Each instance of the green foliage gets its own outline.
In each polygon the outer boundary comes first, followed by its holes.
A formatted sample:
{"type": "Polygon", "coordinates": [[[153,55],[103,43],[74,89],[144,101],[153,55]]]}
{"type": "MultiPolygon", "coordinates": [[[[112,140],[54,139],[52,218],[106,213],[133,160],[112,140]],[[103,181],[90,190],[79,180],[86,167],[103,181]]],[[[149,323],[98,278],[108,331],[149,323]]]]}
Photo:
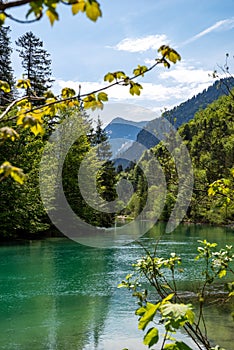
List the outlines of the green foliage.
{"type": "Polygon", "coordinates": [[[160,309],[166,330],[172,332],[174,332],[185,325],[186,323],[190,323],[192,325],[194,322],[194,312],[192,311],[193,307],[191,304],[184,304],[170,303],[166,303],[162,305],[160,309]]]}
{"type": "Polygon", "coordinates": [[[163,350],[193,350],[190,347],[183,342],[181,341],[176,341],[175,343],[167,344],[164,346],[163,350]]]}
{"type": "MultiPolygon", "coordinates": [[[[14,88],[13,90],[14,83],[14,79],[12,65],[12,61],[11,57],[12,51],[10,37],[10,29],[9,27],[5,27],[0,25],[0,91],[1,89],[0,96],[0,108],[4,107],[2,106],[7,106],[14,98],[14,88]]],[[[1,20],[0,18],[0,22],[1,24],[1,20]]]]}
{"type": "Polygon", "coordinates": [[[140,89],[141,91],[142,87],[139,83],[135,83],[132,81],[130,81],[130,92],[133,96],[135,94],[139,96],[141,92],[140,89]]]}
{"type": "MultiPolygon", "coordinates": [[[[234,256],[231,245],[217,251],[217,244],[205,241],[197,241],[201,244],[198,248],[198,254],[195,259],[195,263],[201,264],[202,268],[202,273],[200,277],[200,284],[197,293],[197,300],[199,307],[194,307],[192,303],[187,300],[184,292],[181,294],[177,284],[176,273],[183,273],[183,270],[179,267],[182,263],[182,259],[173,252],[168,258],[157,256],[158,241],[151,254],[148,250],[146,255],[133,264],[134,272],[127,275],[124,281],[118,286],[126,288],[132,292],[133,297],[138,299],[138,307],[135,312],[138,317],[138,328],[146,332],[142,342],[150,348],[161,340],[162,344],[160,349],[193,350],[185,343],[175,339],[177,330],[183,329],[191,339],[199,348],[208,350],[219,349],[218,346],[212,347],[207,333],[205,317],[203,310],[206,304],[208,288],[211,284],[215,284],[221,278],[227,275],[232,276],[234,272],[231,267],[234,256]],[[159,329],[154,325],[159,323],[165,328],[165,335],[159,335],[159,329]],[[147,289],[142,291],[141,283],[147,284],[150,294],[147,289]],[[148,294],[151,301],[148,301],[148,294]]],[[[228,291],[227,298],[233,297],[234,282],[228,282],[227,287],[228,291]]]]}
{"type": "Polygon", "coordinates": [[[6,142],[1,145],[1,155],[0,162],[2,162],[6,151],[7,151],[8,159],[17,164],[19,163],[27,174],[27,176],[24,175],[21,169],[15,169],[15,166],[8,166],[8,170],[11,171],[10,176],[15,175],[14,181],[12,181],[8,178],[1,182],[0,191],[1,200],[0,209],[1,232],[1,236],[11,237],[15,237],[19,236],[24,237],[34,235],[38,232],[43,231],[49,227],[43,205],[40,199],[38,179],[38,170],[41,154],[43,147],[43,141],[39,138],[33,140],[29,133],[26,129],[24,132],[24,140],[17,138],[14,142],[8,141],[8,145],[6,142]]]}
{"type": "Polygon", "coordinates": [[[84,108],[86,109],[90,109],[94,110],[98,108],[103,109],[103,101],[108,101],[108,97],[106,93],[102,92],[101,93],[95,94],[94,93],[92,94],[86,95],[88,96],[83,99],[84,108]]]}
{"type": "Polygon", "coordinates": [[[163,62],[165,67],[170,68],[170,63],[167,61],[169,61],[175,64],[176,62],[181,60],[181,57],[176,50],[173,49],[166,45],[162,45],[158,50],[158,52],[162,54],[163,58],[162,59],[163,62]]]}
{"type": "Polygon", "coordinates": [[[153,327],[149,329],[144,337],[143,343],[146,345],[148,345],[149,348],[158,342],[159,337],[158,333],[158,329],[154,327],[153,327]]]}
{"type": "Polygon", "coordinates": [[[0,167],[0,176],[1,174],[0,181],[10,176],[17,182],[20,184],[23,184],[25,178],[25,174],[23,173],[22,169],[19,168],[11,165],[12,164],[8,161],[5,161],[0,167]]]}
{"type": "Polygon", "coordinates": [[[53,25],[55,21],[59,21],[59,13],[57,9],[60,4],[66,5],[70,7],[73,15],[75,15],[80,12],[85,13],[87,17],[92,21],[96,22],[98,18],[102,16],[102,12],[99,3],[95,0],[68,0],[64,1],[56,0],[42,0],[38,1],[27,1],[23,4],[20,2],[0,3],[0,25],[3,25],[7,17],[12,17],[7,13],[8,8],[13,8],[21,5],[28,4],[29,8],[26,14],[26,20],[30,15],[34,15],[34,21],[38,21],[42,18],[44,14],[48,17],[51,25],[53,25]]]}
{"type": "Polygon", "coordinates": [[[19,138],[19,134],[12,128],[7,126],[0,128],[0,139],[1,141],[5,141],[10,139],[11,141],[15,141],[16,138],[19,138]]]}
{"type": "Polygon", "coordinates": [[[139,64],[137,68],[133,70],[133,74],[136,76],[142,75],[140,76],[144,77],[144,73],[147,72],[148,68],[145,66],[141,66],[139,64]]]}
{"type": "Polygon", "coordinates": [[[110,73],[110,72],[105,75],[104,77],[104,81],[106,81],[110,83],[114,81],[115,79],[116,81],[128,78],[124,72],[122,71],[115,71],[117,72],[110,73]]]}
{"type": "Polygon", "coordinates": [[[19,57],[23,60],[21,62],[23,69],[23,73],[24,79],[18,82],[18,87],[26,89],[27,95],[32,94],[38,97],[42,97],[47,90],[52,86],[53,79],[51,79],[52,72],[51,71],[51,64],[50,55],[43,47],[43,42],[38,38],[31,32],[27,32],[16,41],[16,45],[18,46],[19,57]]]}
{"type": "MultiPolygon", "coordinates": [[[[178,130],[190,154],[192,162],[194,175],[194,191],[191,203],[185,218],[186,221],[210,223],[215,224],[233,224],[234,218],[234,178],[233,174],[234,154],[234,131],[233,116],[234,104],[233,95],[220,97],[205,109],[198,112],[193,120],[181,126],[178,130]]],[[[172,142],[177,142],[172,140],[172,136],[169,134],[167,138],[149,151],[144,153],[139,163],[144,165],[145,172],[148,177],[158,173],[159,169],[152,163],[152,157],[149,157],[150,153],[158,161],[162,168],[166,180],[167,188],[166,198],[159,197],[161,201],[166,203],[161,211],[160,220],[167,221],[170,216],[177,198],[179,179],[177,173],[175,161],[173,157],[167,149],[172,142]]],[[[143,198],[147,198],[153,189],[147,188],[139,176],[135,178],[134,185],[140,195],[140,200],[135,195],[125,213],[129,215],[139,215],[143,207],[139,203],[143,198]]],[[[146,213],[145,219],[153,218],[155,213],[159,211],[159,206],[156,199],[150,206],[151,210],[146,213]]],[[[157,122],[151,128],[157,128],[157,122]]],[[[176,147],[174,152],[181,152],[176,147]]]]}
{"type": "Polygon", "coordinates": [[[143,313],[143,308],[140,308],[140,312],[138,309],[136,312],[136,314],[140,315],[140,320],[138,324],[138,328],[141,330],[145,330],[146,326],[152,321],[157,311],[160,304],[157,304],[155,305],[151,303],[147,302],[143,313]]]}
{"type": "MultiPolygon", "coordinates": [[[[75,96],[76,94],[75,90],[70,88],[66,88],[62,89],[61,93],[61,97],[65,99],[71,97],[75,96]]],[[[53,99],[53,96],[52,97],[53,99]]]]}
{"type": "Polygon", "coordinates": [[[10,86],[7,82],[3,81],[0,80],[0,90],[1,90],[6,93],[10,92],[11,88],[10,90],[10,86]]]}

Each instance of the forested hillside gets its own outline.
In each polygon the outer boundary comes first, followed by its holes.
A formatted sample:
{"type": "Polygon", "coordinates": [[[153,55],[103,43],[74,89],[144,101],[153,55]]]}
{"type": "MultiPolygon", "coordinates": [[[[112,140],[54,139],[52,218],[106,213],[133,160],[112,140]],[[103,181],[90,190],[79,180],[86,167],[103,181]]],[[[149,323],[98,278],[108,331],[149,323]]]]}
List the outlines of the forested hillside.
{"type": "Polygon", "coordinates": [[[136,141],[146,146],[148,149],[154,147],[158,143],[158,139],[152,135],[151,131],[155,129],[157,130],[159,125],[161,124],[161,118],[166,118],[171,124],[177,128],[194,118],[195,113],[202,109],[206,107],[211,103],[223,95],[228,95],[230,90],[234,87],[234,77],[230,77],[221,79],[214,82],[214,84],[207,89],[197,95],[175,107],[171,110],[164,112],[160,118],[157,118],[149,122],[139,133],[136,141]]]}
{"type": "MultiPolygon", "coordinates": [[[[222,96],[204,109],[196,113],[194,119],[183,125],[179,128],[179,132],[183,139],[190,153],[193,166],[194,176],[194,187],[192,200],[185,220],[187,221],[208,223],[227,224],[233,223],[234,219],[233,191],[234,185],[233,173],[232,169],[234,165],[234,94],[227,96],[222,96]]],[[[146,151],[139,163],[146,169],[146,175],[150,175],[153,171],[157,169],[154,158],[153,161],[149,155],[152,151],[156,159],[160,162],[167,180],[167,192],[165,205],[160,217],[161,220],[167,220],[176,201],[178,190],[178,180],[175,163],[171,155],[166,149],[166,143],[161,142],[149,151],[146,151]]],[[[136,166],[124,175],[135,180],[134,184],[136,191],[134,198],[129,204],[126,214],[135,216],[139,214],[140,210],[144,204],[147,194],[156,190],[157,185],[147,189],[147,185],[143,174],[139,172],[139,167],[136,166]]],[[[147,213],[145,219],[150,219],[158,206],[159,197],[152,205],[152,211],[147,213]]]]}
{"type": "MultiPolygon", "coordinates": [[[[149,194],[157,191],[157,183],[147,183],[143,172],[139,166],[134,166],[134,161],[141,157],[143,148],[134,145],[127,150],[128,168],[123,172],[121,159],[118,168],[111,160],[112,156],[107,134],[99,118],[95,129],[88,115],[73,101],[48,110],[43,117],[43,127],[41,117],[23,116],[16,117],[21,105],[26,103],[22,97],[20,102],[8,113],[8,118],[1,120],[0,137],[0,163],[5,164],[1,171],[0,206],[1,236],[14,237],[22,236],[33,237],[54,228],[47,215],[40,196],[39,181],[39,173],[41,157],[51,133],[68,118],[75,119],[76,123],[69,125],[71,132],[76,128],[83,131],[83,136],[74,143],[66,156],[63,166],[63,189],[67,200],[73,211],[82,219],[95,226],[109,227],[114,224],[116,216],[120,214],[135,216],[141,213],[149,194]],[[116,213],[105,211],[105,205],[117,198],[116,183],[120,178],[127,178],[132,182],[134,192],[125,210],[116,213]],[[96,208],[99,206],[90,206],[82,195],[77,179],[78,168],[85,160],[88,171],[96,174],[96,192],[88,182],[84,184],[93,203],[97,203],[100,196],[103,201],[100,213],[96,208]],[[17,180],[15,183],[11,177],[17,180]]],[[[224,224],[233,222],[234,209],[229,192],[233,185],[233,176],[231,172],[234,162],[234,95],[223,96],[208,106],[211,100],[230,91],[234,83],[234,77],[217,82],[207,90],[170,111],[164,113],[162,117],[148,123],[143,133],[144,122],[139,123],[124,121],[127,128],[123,129],[123,119],[117,118],[114,122],[116,134],[112,135],[126,138],[135,136],[140,129],[138,136],[138,145],[155,146],[145,153],[140,161],[149,179],[157,173],[157,163],[148,156],[152,152],[160,163],[164,171],[167,185],[166,203],[161,215],[160,220],[167,220],[176,200],[178,192],[178,178],[174,161],[165,144],[152,141],[150,131],[167,119],[176,126],[180,126],[179,131],[190,153],[194,169],[195,184],[192,201],[185,219],[196,222],[206,222],[224,224]]],[[[42,41],[30,31],[18,39],[17,45],[23,73],[28,80],[29,78],[37,96],[32,95],[30,84],[24,87],[25,93],[33,96],[30,104],[25,106],[33,110],[39,102],[38,98],[43,100],[51,95],[44,90],[51,86],[51,62],[49,53],[44,50],[42,41]]],[[[10,59],[11,52],[8,26],[2,31],[2,39],[5,43],[1,58],[5,63],[0,78],[5,79],[12,88],[11,92],[1,94],[1,111],[18,96],[13,87],[14,77],[10,59]]],[[[165,199],[159,197],[150,206],[142,219],[151,219],[165,199]]],[[[57,178],[51,178],[49,182],[51,189],[51,198],[56,197],[57,178]]],[[[59,169],[60,152],[56,151],[56,160],[59,169]]],[[[64,89],[63,94],[64,99],[72,90],[64,89]]],[[[158,129],[159,133],[166,133],[162,125],[158,129]]],[[[56,206],[56,200],[51,207],[56,206]]]]}

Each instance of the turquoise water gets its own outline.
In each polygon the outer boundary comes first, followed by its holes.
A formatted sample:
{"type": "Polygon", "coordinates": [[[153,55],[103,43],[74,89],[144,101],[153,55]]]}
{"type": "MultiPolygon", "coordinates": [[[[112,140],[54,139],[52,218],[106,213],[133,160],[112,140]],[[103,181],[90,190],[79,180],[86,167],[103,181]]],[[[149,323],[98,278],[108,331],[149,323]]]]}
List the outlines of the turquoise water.
{"type": "MultiPolygon", "coordinates": [[[[147,349],[142,344],[143,332],[137,329],[137,317],[133,314],[136,307],[135,301],[127,290],[117,289],[118,284],[125,277],[134,262],[144,254],[141,246],[135,242],[125,246],[111,249],[102,249],[86,247],[65,238],[51,239],[0,246],[0,349],[9,350],[76,350],[120,350],[126,347],[130,350],[138,350],[147,349]]],[[[163,235],[157,252],[162,256],[172,251],[180,253],[186,264],[185,273],[177,277],[181,288],[194,290],[199,282],[198,265],[194,263],[195,250],[198,245],[197,239],[216,241],[222,245],[234,243],[234,231],[230,229],[188,225],[182,225],[173,234],[163,235]]],[[[228,350],[232,349],[234,338],[234,330],[229,307],[212,307],[206,309],[208,320],[208,330],[212,339],[228,350]]],[[[140,240],[148,248],[152,246],[164,229],[163,225],[158,225],[140,240]]],[[[183,339],[186,335],[180,334],[183,339]]]]}

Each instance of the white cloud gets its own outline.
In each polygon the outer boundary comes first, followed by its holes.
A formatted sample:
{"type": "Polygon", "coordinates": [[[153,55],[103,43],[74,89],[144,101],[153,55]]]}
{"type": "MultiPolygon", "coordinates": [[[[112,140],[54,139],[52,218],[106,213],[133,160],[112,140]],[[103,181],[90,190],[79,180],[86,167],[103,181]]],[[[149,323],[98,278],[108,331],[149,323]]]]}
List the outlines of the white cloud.
{"type": "Polygon", "coordinates": [[[185,45],[199,39],[200,38],[214,31],[226,31],[231,29],[234,28],[234,17],[231,17],[233,18],[218,21],[213,25],[204,30],[196,35],[185,41],[181,46],[185,45]]]}
{"type": "Polygon", "coordinates": [[[121,51],[125,51],[134,53],[135,52],[143,52],[151,49],[156,50],[162,45],[164,44],[168,44],[170,42],[165,34],[157,34],[155,35],[149,35],[144,37],[136,38],[126,38],[122,40],[115,46],[114,45],[114,49],[121,51]]]}
{"type": "Polygon", "coordinates": [[[212,83],[213,79],[210,75],[212,74],[212,70],[205,70],[201,68],[196,68],[192,66],[187,66],[184,64],[178,66],[174,68],[176,69],[161,72],[159,77],[163,79],[167,79],[171,78],[176,82],[180,84],[187,84],[212,83]]]}
{"type": "MultiPolygon", "coordinates": [[[[104,123],[109,121],[118,115],[119,108],[123,111],[123,104],[124,106],[124,115],[119,114],[119,115],[127,118],[130,120],[149,120],[160,116],[164,108],[169,109],[187,100],[207,88],[214,82],[213,78],[208,75],[213,72],[196,67],[183,61],[177,66],[170,70],[160,72],[157,83],[145,82],[142,83],[143,89],[140,96],[132,96],[129,92],[129,86],[114,86],[106,90],[109,98],[109,103],[105,104],[104,112],[102,111],[97,111],[97,114],[104,118],[104,123]],[[113,116],[109,108],[110,104],[116,114],[113,116]],[[116,106],[113,107],[113,104],[119,104],[116,106]],[[146,113],[146,108],[150,111],[146,113]],[[131,106],[128,108],[125,106],[127,105],[131,106]],[[142,107],[144,110],[140,111],[142,107]]],[[[81,85],[81,94],[90,93],[103,87],[109,85],[100,81],[98,82],[65,81],[57,78],[55,85],[55,89],[58,94],[63,87],[72,87],[77,93],[79,89],[79,85],[81,85]]]]}
{"type": "Polygon", "coordinates": [[[117,117],[123,117],[124,119],[136,121],[151,120],[156,118],[160,116],[162,114],[161,113],[158,109],[156,110],[151,109],[143,107],[138,104],[124,103],[123,102],[117,103],[111,103],[111,102],[106,104],[103,110],[96,110],[93,112],[91,112],[90,116],[95,120],[99,115],[104,124],[102,125],[106,126],[112,120],[117,117]]]}

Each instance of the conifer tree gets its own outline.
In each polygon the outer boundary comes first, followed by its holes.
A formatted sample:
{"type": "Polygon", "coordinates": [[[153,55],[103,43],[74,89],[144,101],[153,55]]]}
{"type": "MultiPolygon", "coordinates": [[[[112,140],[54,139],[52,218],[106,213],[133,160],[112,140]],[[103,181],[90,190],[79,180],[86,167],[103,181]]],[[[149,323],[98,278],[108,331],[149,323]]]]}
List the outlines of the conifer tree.
{"type": "MultiPolygon", "coordinates": [[[[19,56],[22,60],[22,66],[24,70],[23,77],[24,75],[24,79],[29,79],[31,84],[31,89],[34,94],[39,97],[43,96],[44,92],[48,90],[52,85],[53,79],[51,79],[51,62],[50,55],[43,47],[43,42],[38,38],[30,31],[26,33],[17,40],[16,45],[20,48],[16,50],[19,52],[19,56]]],[[[30,90],[28,89],[27,93],[29,94],[30,90]]]]}
{"type": "MultiPolygon", "coordinates": [[[[112,201],[116,199],[117,195],[115,188],[117,181],[117,174],[115,168],[114,163],[111,159],[112,154],[111,147],[109,142],[108,137],[105,131],[102,127],[102,123],[99,117],[98,118],[97,125],[94,133],[92,141],[92,145],[97,147],[96,151],[98,159],[101,161],[105,161],[97,175],[97,185],[98,191],[101,196],[104,200],[108,202],[112,201]]],[[[103,226],[109,226],[113,223],[115,218],[115,214],[102,213],[99,217],[100,224],[103,226]]]]}
{"type": "Polygon", "coordinates": [[[0,80],[7,82],[10,86],[11,88],[11,92],[9,93],[4,93],[2,90],[0,93],[0,106],[6,106],[13,98],[13,89],[14,81],[13,70],[11,64],[11,55],[12,51],[9,33],[10,33],[10,27],[8,27],[0,26],[0,80]]]}

